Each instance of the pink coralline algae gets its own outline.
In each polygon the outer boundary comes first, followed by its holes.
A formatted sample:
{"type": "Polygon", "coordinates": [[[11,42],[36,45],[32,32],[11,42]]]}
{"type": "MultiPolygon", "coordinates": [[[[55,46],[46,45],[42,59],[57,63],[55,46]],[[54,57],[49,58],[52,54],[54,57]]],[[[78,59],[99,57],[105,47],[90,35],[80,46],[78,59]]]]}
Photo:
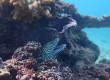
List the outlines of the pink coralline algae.
{"type": "Polygon", "coordinates": [[[40,46],[41,48],[40,44],[38,44],[35,42],[28,42],[25,46],[21,47],[20,47],[16,50],[15,51],[15,52],[12,57],[12,59],[9,59],[3,62],[1,58],[0,61],[0,72],[1,70],[0,76],[0,80],[8,80],[6,79],[11,80],[68,80],[66,79],[71,80],[72,78],[72,73],[70,69],[71,68],[65,67],[60,67],[60,65],[58,61],[53,59],[48,59],[44,61],[41,59],[40,61],[35,59],[32,53],[32,55],[27,55],[29,54],[28,52],[24,53],[26,51],[34,52],[32,51],[35,50],[39,49],[40,46]],[[22,51],[23,50],[25,51],[22,51]]]}
{"type": "Polygon", "coordinates": [[[68,80],[66,79],[71,80],[72,78],[72,74],[71,70],[67,67],[65,67],[61,68],[58,63],[58,62],[53,61],[55,60],[48,60],[41,63],[39,63],[34,59],[27,59],[20,61],[19,61],[16,59],[12,59],[5,61],[3,64],[4,68],[0,69],[1,73],[0,74],[0,80],[8,80],[6,79],[11,80],[68,80]],[[47,61],[51,61],[52,62],[47,62],[47,61]]]}
{"type": "MultiPolygon", "coordinates": [[[[83,79],[88,80],[98,80],[96,79],[104,80],[108,80],[109,76],[107,72],[106,71],[105,72],[106,68],[101,67],[99,63],[99,65],[89,65],[83,66],[79,68],[78,69],[78,65],[76,70],[75,67],[73,70],[71,69],[67,66],[60,65],[62,64],[58,62],[57,59],[49,59],[45,60],[39,59],[35,59],[33,55],[31,55],[27,57],[24,58],[24,55],[21,55],[24,53],[22,53],[20,54],[22,59],[18,59],[20,58],[16,56],[17,57],[12,57],[12,59],[9,59],[5,61],[2,61],[2,59],[0,59],[0,80],[8,80],[6,79],[11,80],[85,80],[83,79]]],[[[27,47],[25,46],[31,43],[29,43],[24,46],[20,48],[27,47]]],[[[35,45],[36,43],[34,42],[33,44],[35,45]]],[[[33,53],[33,48],[32,51],[33,53]]],[[[13,56],[15,55],[14,53],[13,56]]],[[[37,48],[39,48],[38,46],[37,48]]],[[[37,50],[36,48],[35,50],[37,50]]]]}

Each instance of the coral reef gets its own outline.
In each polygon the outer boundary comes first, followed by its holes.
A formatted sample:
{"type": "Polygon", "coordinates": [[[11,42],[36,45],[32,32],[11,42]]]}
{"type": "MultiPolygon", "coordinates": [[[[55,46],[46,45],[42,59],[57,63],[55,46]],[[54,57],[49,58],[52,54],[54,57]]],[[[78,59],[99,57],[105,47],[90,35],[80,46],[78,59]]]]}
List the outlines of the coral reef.
{"type": "Polygon", "coordinates": [[[95,17],[87,15],[88,16],[84,16],[78,13],[74,13],[76,14],[71,14],[72,16],[77,22],[79,28],[77,29],[81,29],[79,30],[86,28],[95,28],[108,27],[110,26],[109,21],[110,23],[110,15],[105,15],[100,18],[95,17]]]}
{"type": "MultiPolygon", "coordinates": [[[[0,80],[27,80],[25,79],[30,80],[30,79],[33,80],[47,80],[45,79],[50,80],[79,80],[83,79],[88,80],[98,80],[96,79],[103,80],[108,80],[109,78],[109,74],[106,72],[110,71],[106,69],[108,68],[100,65],[102,65],[101,62],[99,64],[93,65],[86,65],[81,67],[82,64],[78,65],[80,66],[77,65],[77,69],[72,69],[72,70],[67,66],[60,65],[62,64],[58,62],[57,59],[48,59],[44,60],[40,59],[37,58],[37,59],[34,58],[36,53],[34,53],[31,55],[24,58],[23,57],[24,57],[23,53],[18,55],[22,57],[23,58],[21,59],[17,58],[19,57],[13,57],[14,56],[16,55],[14,53],[12,57],[12,58],[13,59],[9,59],[5,61],[2,61],[1,57],[0,60],[0,80]]],[[[28,52],[28,50],[34,52],[32,51],[38,49],[38,43],[36,47],[35,43],[36,44],[35,42],[28,42],[25,46],[20,48],[25,48],[28,52]]],[[[109,60],[107,63],[109,64],[109,60]]],[[[106,63],[105,60],[104,62],[106,63]]],[[[38,51],[37,53],[39,53],[38,51]]],[[[16,53],[16,50],[15,51],[16,53]]]]}
{"type": "Polygon", "coordinates": [[[59,2],[58,7],[59,11],[58,9],[59,13],[63,14],[62,13],[64,14],[71,15],[71,16],[75,21],[76,19],[78,29],[80,30],[87,27],[90,28],[95,28],[106,27],[110,27],[110,22],[109,24],[110,20],[110,15],[107,14],[102,16],[103,17],[99,18],[93,16],[85,15],[85,16],[77,12],[77,10],[74,5],[74,4],[62,2],[59,2]]]}
{"type": "Polygon", "coordinates": [[[93,27],[97,28],[104,27],[110,27],[110,16],[108,15],[102,16],[102,18],[96,18],[88,15],[84,16],[77,12],[77,10],[74,5],[75,4],[66,3],[62,1],[58,0],[0,0],[0,58],[0,80],[109,80],[110,69],[109,66],[110,61],[108,60],[103,60],[96,64],[95,63],[95,62],[98,58],[100,54],[100,50],[99,50],[98,46],[88,39],[86,35],[83,31],[80,31],[84,28],[89,27],[89,28],[93,27]]]}
{"type": "MultiPolygon", "coordinates": [[[[33,55],[33,52],[34,54],[36,50],[36,52],[40,50],[41,46],[41,44],[33,41],[32,42],[28,42],[25,46],[17,48],[14,53],[12,57],[13,58],[18,58],[16,59],[20,60],[26,59],[33,55]]],[[[38,55],[38,54],[37,53],[37,55],[38,55]]]]}
{"type": "MultiPolygon", "coordinates": [[[[52,79],[55,80],[72,80],[72,73],[70,69],[71,68],[65,67],[60,67],[59,63],[57,63],[59,62],[53,59],[48,59],[44,61],[40,62],[42,61],[38,61],[31,56],[31,57],[26,58],[23,60],[18,60],[17,58],[13,58],[5,61],[4,63],[1,58],[0,65],[0,80],[24,80],[28,79],[27,80],[52,80],[52,79]]],[[[19,54],[19,55],[23,56],[20,54],[19,54]]]]}
{"type": "Polygon", "coordinates": [[[75,71],[74,69],[74,80],[109,80],[109,74],[106,72],[105,72],[103,68],[101,68],[91,65],[93,66],[88,65],[90,66],[85,66],[80,69],[78,70],[80,71],[75,71]],[[86,76],[85,77],[85,75],[86,75],[86,76]]]}
{"type": "Polygon", "coordinates": [[[14,0],[0,0],[0,4],[3,5],[8,3],[8,4],[13,6],[15,8],[11,11],[11,15],[13,15],[13,19],[17,20],[15,19],[22,20],[23,18],[23,22],[26,23],[32,23],[34,21],[34,17],[36,17],[38,19],[42,17],[43,16],[47,16],[45,17],[51,18],[52,16],[51,12],[50,14],[51,10],[51,6],[52,8],[51,4],[54,4],[58,1],[56,0],[37,0],[39,1],[35,0],[16,0],[18,1],[14,0]]]}

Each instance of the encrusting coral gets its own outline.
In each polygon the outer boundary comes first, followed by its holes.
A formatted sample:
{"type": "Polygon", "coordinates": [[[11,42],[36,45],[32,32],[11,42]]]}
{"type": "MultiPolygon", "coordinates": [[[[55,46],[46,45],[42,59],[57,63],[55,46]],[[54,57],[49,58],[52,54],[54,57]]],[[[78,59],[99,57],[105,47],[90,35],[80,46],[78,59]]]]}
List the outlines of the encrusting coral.
{"type": "Polygon", "coordinates": [[[14,8],[11,12],[12,16],[13,14],[13,19],[18,20],[22,20],[23,18],[23,22],[26,23],[32,23],[34,21],[34,17],[36,17],[38,19],[42,17],[42,16],[46,16],[47,18],[51,18],[52,16],[53,15],[49,12],[51,12],[51,8],[50,4],[53,4],[57,1],[55,0],[0,0],[0,4],[8,3],[10,5],[14,6],[14,8]]]}
{"type": "Polygon", "coordinates": [[[13,58],[15,59],[16,57],[19,61],[20,60],[26,59],[33,55],[33,52],[39,50],[41,48],[41,44],[33,41],[32,42],[28,42],[25,46],[17,48],[14,53],[12,57],[13,58]]]}
{"type": "MultiPolygon", "coordinates": [[[[21,59],[17,56],[14,55],[16,54],[12,55],[16,57],[12,57],[12,59],[7,60],[3,62],[1,58],[0,59],[0,80],[65,80],[69,79],[67,80],[72,80],[72,73],[69,67],[60,67],[59,62],[57,60],[51,59],[44,60],[40,61],[33,58],[35,56],[31,55],[33,56],[28,56],[27,54],[27,57],[23,58],[25,56],[21,54],[23,54],[22,52],[24,51],[18,51],[22,53],[18,55],[21,56],[22,59],[21,59]]],[[[33,43],[29,43],[23,47],[22,46],[22,50],[24,47],[28,49],[26,50],[34,50],[32,49],[36,50],[36,42],[34,46],[33,44],[35,43],[31,44],[33,43]]],[[[34,54],[36,54],[35,52],[34,54]]]]}

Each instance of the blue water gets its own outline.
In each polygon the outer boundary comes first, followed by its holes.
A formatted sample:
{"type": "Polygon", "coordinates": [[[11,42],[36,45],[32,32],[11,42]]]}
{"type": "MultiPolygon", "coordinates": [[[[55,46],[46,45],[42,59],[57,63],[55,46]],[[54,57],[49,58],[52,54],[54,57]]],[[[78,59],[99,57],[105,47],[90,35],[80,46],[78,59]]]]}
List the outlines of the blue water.
{"type": "MultiPolygon", "coordinates": [[[[102,18],[100,17],[106,14],[109,14],[110,16],[110,9],[109,11],[110,7],[110,0],[105,0],[107,1],[101,0],[63,0],[66,2],[73,3],[77,9],[77,11],[81,14],[86,15],[90,15],[98,18],[102,18]]],[[[110,59],[109,55],[110,57],[110,28],[87,28],[82,30],[85,31],[89,39],[90,40],[96,44],[97,44],[99,48],[101,53],[98,60],[103,59],[101,58],[105,58],[110,59]]]]}

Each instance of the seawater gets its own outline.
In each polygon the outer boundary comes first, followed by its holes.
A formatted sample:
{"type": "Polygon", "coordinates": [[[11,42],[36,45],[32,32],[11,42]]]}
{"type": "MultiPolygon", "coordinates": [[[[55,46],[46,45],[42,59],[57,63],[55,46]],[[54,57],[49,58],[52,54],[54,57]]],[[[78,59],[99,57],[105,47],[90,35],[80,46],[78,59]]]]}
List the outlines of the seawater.
{"type": "Polygon", "coordinates": [[[100,55],[98,60],[103,59],[103,58],[110,59],[110,28],[86,28],[81,31],[87,32],[86,33],[86,34],[89,39],[90,40],[97,45],[98,45],[98,46],[100,50],[100,55]]]}
{"type": "MultiPolygon", "coordinates": [[[[63,1],[74,4],[77,9],[78,13],[82,14],[83,15],[88,15],[93,16],[99,18],[103,17],[102,16],[107,14],[110,15],[110,10],[109,12],[110,5],[109,7],[110,0],[106,0],[105,2],[102,0],[103,1],[98,0],[94,1],[96,0],[63,0],[63,1]]],[[[90,41],[91,41],[97,45],[98,45],[98,46],[100,50],[100,55],[97,61],[98,61],[103,58],[110,59],[109,55],[110,57],[110,28],[84,28],[86,29],[81,30],[85,32],[90,41]]]]}

